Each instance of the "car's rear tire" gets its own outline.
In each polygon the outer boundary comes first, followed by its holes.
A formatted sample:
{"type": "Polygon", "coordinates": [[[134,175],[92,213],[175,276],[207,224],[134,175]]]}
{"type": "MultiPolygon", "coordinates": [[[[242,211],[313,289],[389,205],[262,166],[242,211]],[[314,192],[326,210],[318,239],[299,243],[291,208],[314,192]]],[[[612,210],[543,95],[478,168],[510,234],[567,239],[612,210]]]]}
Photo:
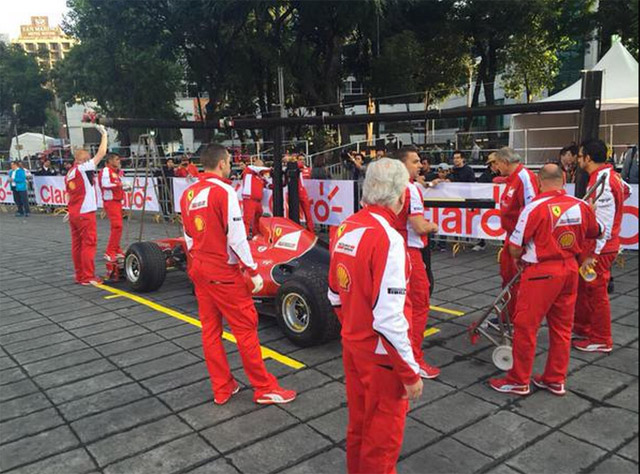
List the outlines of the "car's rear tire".
{"type": "Polygon", "coordinates": [[[163,252],[158,245],[153,242],[137,242],[130,245],[126,252],[124,265],[125,269],[125,276],[131,289],[137,292],[147,292],[154,291],[161,287],[166,277],[166,258],[163,252]]]}
{"type": "Polygon", "coordinates": [[[340,324],[328,300],[327,292],[328,284],[325,276],[312,272],[299,272],[289,279],[279,288],[276,299],[276,318],[281,329],[287,337],[295,344],[302,347],[307,347],[319,344],[339,336],[340,332],[340,324]]]}

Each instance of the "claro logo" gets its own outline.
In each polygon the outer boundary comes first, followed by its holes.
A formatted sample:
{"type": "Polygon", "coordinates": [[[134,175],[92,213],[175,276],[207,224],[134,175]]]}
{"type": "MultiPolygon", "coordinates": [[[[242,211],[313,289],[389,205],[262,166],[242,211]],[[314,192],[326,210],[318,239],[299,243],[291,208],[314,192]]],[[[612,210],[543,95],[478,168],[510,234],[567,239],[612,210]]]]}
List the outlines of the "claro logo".
{"type": "Polygon", "coordinates": [[[39,192],[40,198],[43,204],[58,205],[67,205],[68,201],[68,193],[64,190],[57,187],[53,185],[44,185],[40,187],[39,192]]]}

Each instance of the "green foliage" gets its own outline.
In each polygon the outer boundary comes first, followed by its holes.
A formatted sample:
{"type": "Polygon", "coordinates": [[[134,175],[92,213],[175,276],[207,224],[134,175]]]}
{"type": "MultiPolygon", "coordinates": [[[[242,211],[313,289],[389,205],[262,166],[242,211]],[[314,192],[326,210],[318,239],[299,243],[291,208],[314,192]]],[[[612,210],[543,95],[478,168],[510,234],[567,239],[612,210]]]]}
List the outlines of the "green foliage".
{"type": "MultiPolygon", "coordinates": [[[[45,111],[52,98],[51,92],[45,89],[46,77],[39,69],[36,60],[17,46],[11,46],[0,43],[0,115],[13,116],[13,106],[17,103],[17,116],[19,132],[25,131],[32,127],[41,127],[46,121],[45,111]]],[[[13,126],[10,131],[13,133],[13,126]]]]}
{"type": "Polygon", "coordinates": [[[625,46],[635,58],[637,61],[639,57],[639,47],[638,43],[639,37],[639,0],[600,0],[597,16],[597,21],[600,28],[600,37],[602,42],[601,49],[602,54],[606,53],[611,44],[611,37],[615,35],[619,36],[625,46]]]}

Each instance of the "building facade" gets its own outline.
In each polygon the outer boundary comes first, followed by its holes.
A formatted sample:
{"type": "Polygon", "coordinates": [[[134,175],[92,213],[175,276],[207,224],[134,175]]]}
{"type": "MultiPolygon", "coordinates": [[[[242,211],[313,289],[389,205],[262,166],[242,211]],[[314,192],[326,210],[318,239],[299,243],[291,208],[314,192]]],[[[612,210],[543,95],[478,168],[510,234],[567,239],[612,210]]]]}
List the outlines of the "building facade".
{"type": "Polygon", "coordinates": [[[21,25],[20,30],[20,36],[12,42],[21,46],[27,53],[35,56],[40,66],[46,69],[50,68],[58,61],[64,58],[76,42],[73,38],[67,37],[59,26],[50,26],[48,17],[44,16],[32,16],[30,25],[21,25]]]}

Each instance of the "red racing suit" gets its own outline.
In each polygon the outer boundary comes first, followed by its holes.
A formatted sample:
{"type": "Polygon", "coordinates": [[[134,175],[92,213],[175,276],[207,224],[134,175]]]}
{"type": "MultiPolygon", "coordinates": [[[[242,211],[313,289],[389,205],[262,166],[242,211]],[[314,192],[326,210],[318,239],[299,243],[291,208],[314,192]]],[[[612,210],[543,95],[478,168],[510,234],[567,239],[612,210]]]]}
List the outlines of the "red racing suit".
{"type": "Polygon", "coordinates": [[[430,301],[430,284],[422,254],[423,250],[428,244],[428,236],[417,234],[409,221],[409,217],[418,216],[424,216],[425,211],[423,195],[419,187],[414,181],[407,185],[405,200],[405,204],[394,225],[396,229],[403,237],[407,245],[411,266],[411,272],[408,290],[408,299],[411,305],[411,339],[414,356],[419,365],[424,366],[424,353],[422,349],[423,340],[428,318],[430,301]]]}
{"type": "Polygon", "coordinates": [[[230,394],[236,385],[228,363],[222,339],[223,319],[227,321],[236,339],[244,368],[257,396],[278,387],[276,378],[267,371],[262,358],[257,329],[258,317],[251,295],[240,270],[241,266],[253,276],[258,272],[250,251],[237,195],[230,182],[212,173],[202,173],[197,182],[187,188],[183,194],[180,202],[183,221],[184,235],[191,260],[189,275],[194,284],[202,328],[203,350],[215,395],[230,394]]]}
{"type": "Polygon", "coordinates": [[[345,372],[349,417],[347,433],[347,467],[349,473],[393,473],[401,449],[408,402],[403,397],[405,393],[404,385],[415,384],[419,379],[419,367],[413,355],[410,338],[409,308],[406,296],[410,268],[403,239],[392,226],[397,217],[390,209],[376,206],[369,206],[349,218],[339,227],[332,250],[329,277],[329,298],[342,323],[343,360],[345,372]]]}
{"type": "Polygon", "coordinates": [[[105,254],[111,257],[124,253],[120,245],[123,228],[123,204],[124,195],[123,186],[119,170],[112,168],[107,165],[99,173],[98,183],[101,190],[104,209],[109,219],[111,228],[110,235],[106,249],[105,254]]]}
{"type": "Polygon", "coordinates": [[[611,269],[620,249],[620,233],[622,222],[624,202],[630,193],[630,188],[615,171],[611,165],[604,165],[590,175],[589,186],[593,186],[602,175],[606,176],[604,191],[596,204],[596,214],[605,227],[602,237],[586,248],[581,257],[582,262],[588,257],[594,257],[597,262],[595,269],[598,276],[594,281],[587,283],[584,279],[580,278],[578,299],[576,307],[574,331],[578,334],[590,338],[591,342],[612,345],[611,322],[611,312],[608,291],[608,287],[611,276],[611,269]]]}
{"type": "Polygon", "coordinates": [[[549,328],[549,352],[542,380],[547,383],[565,383],[571,347],[571,333],[579,280],[577,257],[589,243],[589,239],[596,239],[604,228],[598,221],[594,212],[588,204],[559,190],[543,193],[525,208],[509,241],[509,245],[523,249],[522,261],[525,266],[521,279],[520,290],[514,321],[513,349],[514,363],[506,378],[515,384],[528,385],[533,368],[538,330],[546,315],[549,328]]]}
{"type": "Polygon", "coordinates": [[[261,175],[264,171],[268,171],[268,168],[257,167],[253,166],[248,166],[244,171],[242,177],[243,215],[247,236],[251,228],[254,235],[258,232],[260,218],[263,214],[262,201],[266,182],[261,175]]]}
{"type": "Polygon", "coordinates": [[[299,178],[299,196],[300,210],[304,216],[307,228],[312,232],[315,232],[313,217],[312,218],[311,202],[306,189],[305,184],[304,170],[307,168],[301,163],[297,163],[301,171],[299,178]]]}
{"type": "Polygon", "coordinates": [[[96,214],[97,206],[95,189],[93,183],[93,174],[97,169],[92,159],[80,164],[75,164],[65,176],[65,186],[69,197],[68,208],[71,234],[72,256],[75,272],[75,281],[79,283],[88,282],[95,279],[95,257],[97,246],[96,214]]]}
{"type": "MultiPolygon", "coordinates": [[[[509,240],[511,235],[514,231],[520,214],[524,207],[530,203],[538,194],[538,187],[537,178],[534,173],[529,170],[520,164],[517,169],[507,178],[505,189],[501,197],[500,206],[501,226],[506,233],[505,244],[502,251],[500,261],[500,271],[504,288],[511,281],[518,271],[516,262],[508,251],[509,240]]],[[[509,313],[512,318],[514,317],[517,304],[518,286],[517,282],[512,288],[512,298],[508,307],[509,313]]]]}
{"type": "Polygon", "coordinates": [[[186,167],[182,166],[176,167],[174,171],[174,176],[182,178],[190,177],[197,178],[199,174],[198,168],[194,164],[190,163],[186,167]]]}

